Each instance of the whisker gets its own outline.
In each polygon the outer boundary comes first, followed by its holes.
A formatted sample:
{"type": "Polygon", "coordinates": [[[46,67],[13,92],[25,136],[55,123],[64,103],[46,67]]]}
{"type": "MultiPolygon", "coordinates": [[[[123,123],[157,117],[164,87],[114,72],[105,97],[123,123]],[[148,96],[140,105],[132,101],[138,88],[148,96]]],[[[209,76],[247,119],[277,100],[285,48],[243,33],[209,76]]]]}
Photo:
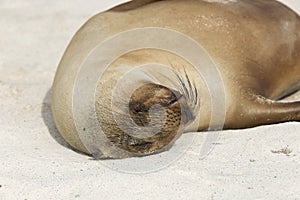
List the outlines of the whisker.
{"type": "Polygon", "coordinates": [[[188,98],[190,98],[190,96],[187,88],[185,83],[184,82],[182,77],[178,74],[176,74],[177,77],[180,83],[180,85],[182,88],[183,92],[185,95],[184,96],[188,98]]]}
{"type": "Polygon", "coordinates": [[[190,80],[186,71],[184,67],[183,69],[184,69],[185,76],[188,84],[189,90],[189,92],[192,99],[193,97],[193,92],[192,94],[193,89],[192,91],[192,86],[190,80]]]}
{"type": "MultiPolygon", "coordinates": [[[[195,105],[198,106],[199,100],[198,96],[198,92],[196,88],[197,87],[194,87],[195,99],[195,105]]],[[[193,85],[195,85],[195,83],[193,80],[193,85]]]]}

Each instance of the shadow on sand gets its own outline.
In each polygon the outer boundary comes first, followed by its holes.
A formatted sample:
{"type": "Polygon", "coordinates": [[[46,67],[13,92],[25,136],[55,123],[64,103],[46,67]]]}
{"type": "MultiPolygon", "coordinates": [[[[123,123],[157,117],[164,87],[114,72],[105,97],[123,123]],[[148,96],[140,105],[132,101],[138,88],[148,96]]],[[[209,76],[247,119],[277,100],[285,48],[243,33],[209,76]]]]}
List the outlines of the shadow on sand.
{"type": "Polygon", "coordinates": [[[51,88],[46,94],[43,100],[43,104],[41,112],[42,117],[44,122],[47,127],[50,134],[54,139],[57,142],[61,145],[69,149],[73,149],[64,139],[58,131],[56,127],[52,116],[51,105],[51,88]]]}

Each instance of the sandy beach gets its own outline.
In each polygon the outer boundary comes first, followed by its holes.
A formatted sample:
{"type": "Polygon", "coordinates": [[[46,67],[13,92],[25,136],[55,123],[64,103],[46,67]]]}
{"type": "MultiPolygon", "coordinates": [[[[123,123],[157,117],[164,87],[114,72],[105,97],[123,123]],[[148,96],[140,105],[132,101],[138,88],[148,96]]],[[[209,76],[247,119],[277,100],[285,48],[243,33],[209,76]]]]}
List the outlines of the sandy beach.
{"type": "MultiPolygon", "coordinates": [[[[70,149],[56,130],[51,114],[50,103],[51,87],[58,64],[68,44],[75,33],[89,18],[98,13],[122,2],[121,0],[88,0],[65,0],[57,1],[35,0],[0,0],[0,93],[0,200],[67,199],[205,199],[213,200],[228,199],[268,199],[273,200],[278,199],[295,200],[300,198],[300,122],[294,122],[265,126],[242,130],[218,131],[219,137],[212,150],[205,158],[199,159],[199,148],[209,132],[184,134],[175,145],[174,149],[144,160],[140,158],[134,158],[123,161],[98,161],[70,149]],[[189,141],[191,137],[193,142],[189,143],[188,148],[183,153],[178,154],[181,142],[189,141]],[[139,165],[137,169],[133,168],[134,163],[152,162],[153,165],[139,165]],[[160,163],[164,156],[169,158],[173,156],[169,163],[160,163]]],[[[296,0],[281,0],[300,14],[300,2],[296,0]]],[[[288,100],[300,100],[300,92],[292,96],[288,100]]]]}

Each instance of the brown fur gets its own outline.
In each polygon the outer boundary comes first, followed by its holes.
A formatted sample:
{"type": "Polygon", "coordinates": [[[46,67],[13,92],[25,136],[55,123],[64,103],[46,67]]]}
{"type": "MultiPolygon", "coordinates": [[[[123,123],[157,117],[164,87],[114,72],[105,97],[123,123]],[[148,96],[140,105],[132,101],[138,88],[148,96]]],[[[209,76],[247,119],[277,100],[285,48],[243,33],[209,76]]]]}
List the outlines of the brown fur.
{"type": "MultiPolygon", "coordinates": [[[[53,87],[53,99],[52,108],[55,121],[60,132],[73,147],[81,151],[90,153],[81,142],[75,126],[72,114],[72,91],[79,67],[90,51],[104,39],[127,30],[146,27],[156,27],[173,29],[187,35],[195,40],[204,47],[214,61],[221,74],[224,84],[226,96],[226,112],[224,128],[228,129],[245,128],[288,121],[300,121],[300,102],[282,103],[276,100],[299,89],[300,83],[300,20],[298,15],[277,1],[271,0],[240,0],[235,3],[219,3],[202,0],[189,0],[139,1],[135,0],[100,14],[88,21],[74,37],[61,62],[56,75],[53,87]]],[[[167,109],[167,122],[161,132],[153,137],[142,140],[131,137],[124,133],[116,124],[110,110],[112,86],[117,82],[111,77],[123,69],[115,68],[108,71],[102,84],[98,86],[96,107],[98,119],[103,128],[104,132],[113,143],[128,151],[139,154],[149,154],[160,150],[181,133],[189,130],[186,126],[192,122],[200,114],[201,120],[195,128],[199,130],[207,130],[210,124],[211,110],[208,91],[201,77],[192,70],[192,66],[181,58],[161,51],[145,50],[125,55],[113,64],[117,65],[126,64],[133,67],[144,63],[155,62],[169,64],[184,77],[192,84],[193,88],[187,88],[188,93],[194,90],[200,105],[200,113],[194,113],[194,104],[185,102],[190,100],[184,90],[175,90],[156,84],[145,85],[137,90],[133,95],[130,102],[130,117],[140,126],[147,126],[150,122],[148,110],[157,103],[167,109]],[[182,131],[179,125],[180,120],[185,122],[182,131]],[[179,116],[188,116],[185,120],[179,116]],[[187,114],[181,113],[188,110],[187,114]]]]}

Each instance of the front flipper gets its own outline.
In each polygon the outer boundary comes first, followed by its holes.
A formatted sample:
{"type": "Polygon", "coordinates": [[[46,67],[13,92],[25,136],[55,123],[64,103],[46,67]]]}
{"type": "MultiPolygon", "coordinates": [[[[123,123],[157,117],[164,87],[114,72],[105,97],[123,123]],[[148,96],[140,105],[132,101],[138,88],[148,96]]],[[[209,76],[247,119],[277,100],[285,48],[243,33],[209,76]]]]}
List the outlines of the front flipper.
{"type": "Polygon", "coordinates": [[[271,100],[259,95],[253,95],[248,101],[243,102],[239,108],[234,112],[233,116],[229,116],[227,120],[226,118],[225,129],[250,128],[257,126],[293,121],[300,121],[300,101],[292,102],[280,102],[271,100]]]}

